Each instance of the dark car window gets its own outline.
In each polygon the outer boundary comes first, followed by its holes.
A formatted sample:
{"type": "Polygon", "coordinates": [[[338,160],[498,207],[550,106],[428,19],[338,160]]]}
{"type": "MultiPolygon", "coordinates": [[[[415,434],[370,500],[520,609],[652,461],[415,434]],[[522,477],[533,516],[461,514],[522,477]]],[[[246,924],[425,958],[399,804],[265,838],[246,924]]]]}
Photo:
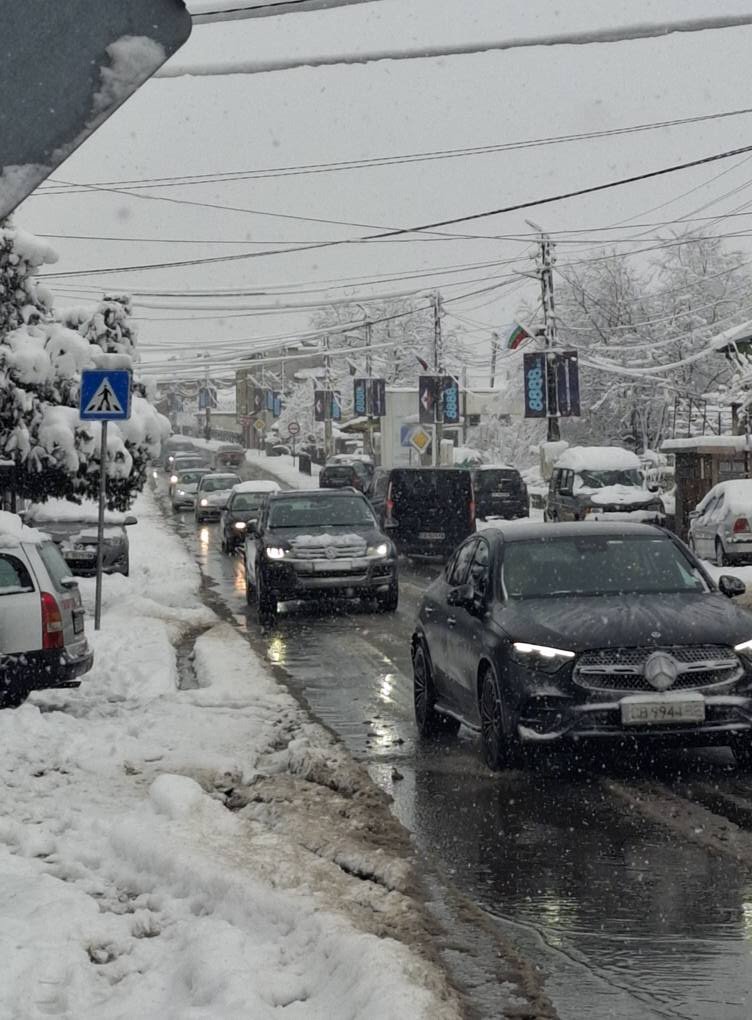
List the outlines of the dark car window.
{"type": "Polygon", "coordinates": [[[320,475],[326,480],[333,480],[350,481],[356,472],[354,465],[332,465],[324,468],[320,475]]]}
{"type": "Polygon", "coordinates": [[[381,474],[376,477],[374,484],[374,496],[379,497],[379,498],[385,496],[389,485],[389,478],[387,474],[381,474]]]}
{"type": "Polygon", "coordinates": [[[477,493],[487,493],[495,490],[510,491],[515,491],[521,488],[522,480],[518,471],[511,469],[479,470],[475,477],[475,485],[477,493]]]}
{"type": "Polygon", "coordinates": [[[178,470],[178,484],[191,484],[199,481],[202,475],[206,473],[204,470],[196,469],[198,470],[185,470],[187,471],[178,470]]]}
{"type": "Polygon", "coordinates": [[[591,470],[584,470],[580,472],[580,478],[583,485],[590,488],[597,488],[615,485],[632,486],[642,486],[643,480],[640,471],[636,469],[595,471],[591,470]]]}
{"type": "Polygon", "coordinates": [[[240,511],[257,509],[262,505],[266,497],[264,493],[238,493],[233,496],[228,504],[228,510],[240,511]]]}
{"type": "Polygon", "coordinates": [[[239,476],[212,476],[204,478],[202,482],[201,487],[204,492],[212,492],[226,490],[231,488],[240,481],[239,476]]]}
{"type": "Polygon", "coordinates": [[[402,504],[407,508],[418,510],[426,504],[442,506],[451,512],[456,512],[458,505],[465,507],[472,499],[472,484],[469,472],[455,469],[407,469],[394,471],[392,475],[392,490],[393,498],[398,507],[402,504]]]}
{"type": "Polygon", "coordinates": [[[462,585],[465,581],[475,548],[475,541],[470,541],[462,546],[449,566],[447,574],[447,580],[449,584],[456,587],[462,585]]]}
{"type": "MultiPolygon", "coordinates": [[[[0,596],[25,592],[33,592],[35,589],[28,570],[21,560],[13,556],[0,554],[0,596]]],[[[66,566],[65,574],[71,573],[66,566]]]]}
{"type": "Polygon", "coordinates": [[[647,538],[632,536],[584,536],[532,541],[511,542],[506,545],[503,566],[503,580],[505,591],[510,598],[537,598],[564,595],[605,595],[639,593],[705,592],[709,590],[703,578],[671,540],[663,537],[647,538]]]}
{"type": "Polygon", "coordinates": [[[268,524],[269,528],[296,528],[331,526],[375,527],[375,520],[369,505],[365,499],[359,496],[354,495],[328,499],[311,497],[290,498],[274,502],[269,509],[268,524]]]}
{"type": "Polygon", "coordinates": [[[64,559],[57,546],[51,542],[43,542],[38,547],[38,551],[41,558],[57,591],[62,592],[66,590],[61,582],[63,578],[71,577],[71,569],[64,559]]]}

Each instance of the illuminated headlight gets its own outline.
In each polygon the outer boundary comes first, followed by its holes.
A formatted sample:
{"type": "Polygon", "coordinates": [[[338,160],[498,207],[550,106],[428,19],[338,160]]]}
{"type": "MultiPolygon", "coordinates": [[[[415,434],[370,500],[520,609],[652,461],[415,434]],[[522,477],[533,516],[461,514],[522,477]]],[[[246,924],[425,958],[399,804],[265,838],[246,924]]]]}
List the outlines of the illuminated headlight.
{"type": "Polygon", "coordinates": [[[177,476],[173,474],[173,475],[170,476],[170,484],[174,485],[176,484],[178,480],[177,476]]]}
{"type": "Polygon", "coordinates": [[[269,559],[274,560],[280,560],[284,558],[286,554],[286,552],[283,548],[279,547],[272,547],[266,547],[266,554],[269,559]]]}
{"type": "Polygon", "coordinates": [[[748,657],[752,658],[752,638],[751,638],[734,646],[734,651],[745,655],[748,657]]]}
{"type": "Polygon", "coordinates": [[[246,528],[246,522],[242,521],[236,521],[234,525],[235,528],[239,530],[245,530],[246,528]]]}
{"type": "Polygon", "coordinates": [[[209,502],[207,498],[202,498],[200,501],[200,506],[205,507],[209,506],[209,502]]]}
{"type": "Polygon", "coordinates": [[[386,557],[389,553],[389,546],[385,543],[381,543],[374,546],[369,546],[367,549],[367,556],[382,557],[380,558],[386,557]]]}
{"type": "Polygon", "coordinates": [[[181,496],[185,496],[186,494],[185,490],[181,489],[177,489],[177,494],[181,496]]]}
{"type": "Polygon", "coordinates": [[[550,673],[556,672],[567,662],[575,657],[575,653],[571,651],[562,649],[523,642],[513,642],[513,657],[519,661],[529,665],[534,668],[550,673]]]}
{"type": "Polygon", "coordinates": [[[156,470],[152,470],[152,475],[154,479],[158,479],[158,473],[156,470]]]}

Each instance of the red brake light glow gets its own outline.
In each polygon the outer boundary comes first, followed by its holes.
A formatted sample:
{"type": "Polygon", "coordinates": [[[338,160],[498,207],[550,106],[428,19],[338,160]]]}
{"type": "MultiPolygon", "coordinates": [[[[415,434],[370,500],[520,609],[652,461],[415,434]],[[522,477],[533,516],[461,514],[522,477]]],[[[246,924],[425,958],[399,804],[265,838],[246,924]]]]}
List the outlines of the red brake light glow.
{"type": "Polygon", "coordinates": [[[41,601],[43,650],[52,650],[64,648],[63,618],[58,603],[54,596],[47,592],[41,592],[41,601]]]}

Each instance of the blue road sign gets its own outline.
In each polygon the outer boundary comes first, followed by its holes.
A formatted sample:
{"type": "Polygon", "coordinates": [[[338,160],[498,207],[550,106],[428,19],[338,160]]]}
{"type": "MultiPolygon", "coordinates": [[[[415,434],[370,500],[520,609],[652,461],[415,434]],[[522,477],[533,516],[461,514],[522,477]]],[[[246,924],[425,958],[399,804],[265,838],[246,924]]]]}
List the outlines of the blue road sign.
{"type": "Polygon", "coordinates": [[[109,421],[126,420],[131,416],[131,372],[126,370],[83,370],[81,378],[79,415],[81,420],[109,421]]]}

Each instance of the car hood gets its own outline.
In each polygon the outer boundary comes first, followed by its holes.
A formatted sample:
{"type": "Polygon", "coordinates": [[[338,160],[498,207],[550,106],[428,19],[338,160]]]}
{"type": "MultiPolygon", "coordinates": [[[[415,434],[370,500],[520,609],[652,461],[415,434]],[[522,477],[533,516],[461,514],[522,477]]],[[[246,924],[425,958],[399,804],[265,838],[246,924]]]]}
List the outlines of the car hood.
{"type": "Polygon", "coordinates": [[[498,608],[493,618],[512,639],[576,651],[592,648],[710,644],[732,645],[752,638],[752,613],[736,605],[724,595],[713,593],[696,593],[579,597],[555,597],[544,599],[521,600],[498,608]]]}
{"type": "Polygon", "coordinates": [[[376,528],[360,527],[350,525],[340,526],[327,525],[319,527],[304,526],[299,528],[271,528],[266,531],[265,540],[271,544],[278,544],[304,546],[308,544],[316,545],[325,544],[348,544],[347,540],[363,542],[367,545],[378,544],[387,541],[382,533],[376,528]],[[334,540],[330,543],[325,541],[326,537],[334,540]]]}
{"type": "Polygon", "coordinates": [[[182,483],[178,482],[176,485],[176,489],[189,494],[195,494],[198,487],[198,483],[182,483]]]}
{"type": "Polygon", "coordinates": [[[627,506],[642,507],[649,503],[658,501],[658,495],[636,486],[614,485],[593,489],[583,488],[577,491],[581,495],[586,494],[589,502],[597,506],[627,506]]]}
{"type": "Polygon", "coordinates": [[[231,489],[229,487],[228,489],[202,493],[201,498],[206,499],[209,505],[224,507],[228,501],[231,489]]]}

